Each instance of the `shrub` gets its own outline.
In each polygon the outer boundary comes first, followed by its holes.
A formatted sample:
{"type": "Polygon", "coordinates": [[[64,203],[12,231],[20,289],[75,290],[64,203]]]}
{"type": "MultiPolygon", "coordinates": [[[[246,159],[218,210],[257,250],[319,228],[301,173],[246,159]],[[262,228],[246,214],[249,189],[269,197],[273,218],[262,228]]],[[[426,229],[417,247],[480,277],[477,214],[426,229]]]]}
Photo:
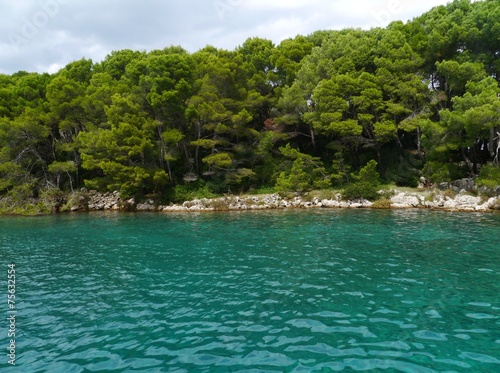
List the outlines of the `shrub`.
{"type": "Polygon", "coordinates": [[[89,197],[88,193],[79,192],[75,192],[75,193],[70,194],[67,199],[67,202],[61,207],[61,211],[64,212],[70,211],[74,208],[79,209],[77,210],[83,209],[87,209],[88,207],[89,197]]]}
{"type": "Polygon", "coordinates": [[[263,186],[259,188],[254,190],[250,190],[249,193],[253,195],[273,194],[276,192],[275,188],[271,186],[272,187],[270,187],[263,186]]]}
{"type": "Polygon", "coordinates": [[[456,197],[457,193],[455,190],[451,189],[445,189],[447,190],[443,191],[443,196],[448,198],[453,199],[456,197]]]}
{"type": "Polygon", "coordinates": [[[379,200],[378,200],[373,203],[372,208],[379,209],[390,209],[391,207],[391,203],[390,199],[384,198],[379,200]]]}
{"type": "Polygon", "coordinates": [[[288,158],[294,160],[290,170],[281,172],[277,178],[275,187],[276,191],[281,193],[293,191],[294,192],[306,192],[315,189],[322,189],[331,187],[331,182],[330,177],[327,173],[323,164],[319,157],[314,157],[307,154],[300,153],[298,150],[293,148],[289,144],[285,147],[281,147],[280,150],[283,155],[288,158]]]}
{"type": "Polygon", "coordinates": [[[436,194],[433,192],[429,194],[425,197],[425,201],[429,202],[433,202],[435,197],[436,197],[436,194]]]}
{"type": "Polygon", "coordinates": [[[479,177],[477,181],[478,185],[493,189],[500,186],[500,166],[488,165],[484,165],[481,169],[479,177]]]}
{"type": "Polygon", "coordinates": [[[430,161],[425,164],[424,169],[424,175],[435,183],[448,182],[455,180],[461,179],[467,176],[467,170],[459,165],[451,163],[447,163],[433,162],[430,161]]]}
{"type": "Polygon", "coordinates": [[[323,189],[321,190],[315,191],[311,193],[311,194],[319,200],[321,201],[324,200],[336,200],[337,198],[337,191],[332,189],[323,189]]]}
{"type": "Polygon", "coordinates": [[[371,200],[375,200],[380,197],[378,193],[378,189],[376,185],[362,181],[354,183],[345,188],[342,194],[343,198],[348,200],[361,199],[361,198],[371,200]]]}
{"type": "Polygon", "coordinates": [[[172,198],[173,202],[177,203],[181,203],[187,201],[195,199],[201,199],[205,198],[209,199],[217,197],[210,189],[208,185],[203,182],[197,182],[199,183],[188,185],[178,185],[174,187],[173,192],[172,198]]]}
{"type": "Polygon", "coordinates": [[[371,160],[360,170],[358,175],[352,175],[352,176],[355,180],[359,180],[361,182],[365,182],[374,184],[379,185],[380,181],[379,182],[380,176],[376,169],[377,169],[378,164],[375,160],[371,160]]]}
{"type": "Polygon", "coordinates": [[[343,198],[349,200],[358,199],[365,198],[363,199],[375,200],[379,198],[378,190],[380,183],[379,178],[379,174],[376,169],[377,167],[377,161],[372,160],[365,166],[359,171],[358,175],[352,174],[351,176],[356,182],[352,184],[345,188],[343,194],[343,198]]]}

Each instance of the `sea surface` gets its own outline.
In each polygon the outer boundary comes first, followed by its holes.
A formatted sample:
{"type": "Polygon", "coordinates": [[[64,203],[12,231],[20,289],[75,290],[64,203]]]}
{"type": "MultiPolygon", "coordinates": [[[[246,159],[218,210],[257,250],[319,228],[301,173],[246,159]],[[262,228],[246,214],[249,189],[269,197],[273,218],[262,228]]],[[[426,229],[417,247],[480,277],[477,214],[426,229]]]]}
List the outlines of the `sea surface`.
{"type": "Polygon", "coordinates": [[[0,308],[3,317],[0,323],[0,372],[7,372],[311,372],[500,372],[500,215],[418,211],[335,210],[185,214],[149,214],[101,213],[32,217],[0,217],[0,308]],[[8,264],[15,264],[15,341],[16,367],[9,364],[7,281],[8,264]]]}

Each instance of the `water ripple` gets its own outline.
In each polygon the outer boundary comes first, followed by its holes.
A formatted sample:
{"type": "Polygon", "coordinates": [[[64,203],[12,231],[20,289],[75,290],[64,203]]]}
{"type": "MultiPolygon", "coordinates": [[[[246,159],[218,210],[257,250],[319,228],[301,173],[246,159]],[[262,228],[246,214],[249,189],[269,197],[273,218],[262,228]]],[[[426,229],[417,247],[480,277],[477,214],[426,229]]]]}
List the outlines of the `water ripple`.
{"type": "MultiPolygon", "coordinates": [[[[500,249],[497,241],[500,216],[473,217],[469,215],[395,211],[301,211],[297,212],[172,215],[97,214],[8,221],[0,219],[1,258],[10,258],[14,249],[19,275],[19,337],[17,341],[20,372],[211,372],[215,371],[258,372],[362,371],[437,372],[497,371],[500,363],[498,353],[500,326],[500,249]]],[[[2,373],[16,372],[15,368],[2,368],[2,373]]],[[[5,335],[5,325],[0,325],[0,332],[5,335]]]]}

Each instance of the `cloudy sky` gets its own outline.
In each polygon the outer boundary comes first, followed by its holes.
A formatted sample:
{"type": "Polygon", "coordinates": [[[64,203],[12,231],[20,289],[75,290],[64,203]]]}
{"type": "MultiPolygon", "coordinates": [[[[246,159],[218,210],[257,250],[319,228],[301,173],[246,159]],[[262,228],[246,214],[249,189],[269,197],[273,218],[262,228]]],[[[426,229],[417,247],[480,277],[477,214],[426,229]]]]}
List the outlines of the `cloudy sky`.
{"type": "Polygon", "coordinates": [[[301,34],[306,35],[320,29],[340,29],[350,27],[367,28],[386,25],[393,20],[409,20],[438,5],[445,4],[450,0],[223,0],[0,0],[0,72],[9,74],[21,70],[53,73],[69,62],[86,57],[98,62],[113,50],[127,49],[144,50],[160,49],[172,45],[180,45],[189,51],[193,52],[209,44],[217,47],[231,50],[240,45],[249,37],[257,36],[269,39],[277,43],[284,39],[301,34]]]}

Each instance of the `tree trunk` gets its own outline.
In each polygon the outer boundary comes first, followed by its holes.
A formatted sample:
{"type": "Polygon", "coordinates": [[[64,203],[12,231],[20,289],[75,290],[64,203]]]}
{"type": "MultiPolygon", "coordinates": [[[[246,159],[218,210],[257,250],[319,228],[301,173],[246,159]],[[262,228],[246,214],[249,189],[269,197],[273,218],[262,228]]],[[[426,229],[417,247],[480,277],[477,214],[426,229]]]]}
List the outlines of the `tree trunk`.
{"type": "Polygon", "coordinates": [[[493,162],[497,164],[499,164],[500,148],[500,132],[495,132],[497,133],[496,142],[497,140],[497,145],[493,162]]]}
{"type": "MultiPolygon", "coordinates": [[[[199,145],[196,146],[195,155],[195,165],[197,173],[199,174],[200,170],[199,163],[199,145]]],[[[200,140],[201,136],[201,123],[199,119],[198,119],[196,123],[196,131],[197,129],[196,137],[197,135],[197,140],[200,140]]]]}
{"type": "Polygon", "coordinates": [[[489,148],[490,154],[493,159],[495,156],[495,133],[496,135],[495,127],[492,127],[490,131],[489,148]]]}
{"type": "Polygon", "coordinates": [[[310,132],[312,144],[314,149],[316,149],[316,144],[314,130],[313,126],[310,126],[310,132]]]}
{"type": "Polygon", "coordinates": [[[381,155],[380,151],[380,147],[378,145],[376,148],[377,159],[378,161],[378,166],[382,174],[386,173],[385,172],[385,168],[383,167],[381,155]]]}
{"type": "Polygon", "coordinates": [[[418,155],[421,160],[424,160],[424,156],[422,151],[421,138],[421,131],[420,126],[417,126],[417,147],[418,155]]]}
{"type": "Polygon", "coordinates": [[[173,177],[171,169],[170,161],[167,160],[166,163],[167,163],[167,167],[169,178],[170,183],[173,185],[174,183],[173,177]]]}
{"type": "Polygon", "coordinates": [[[69,178],[71,192],[74,193],[73,183],[72,178],[69,172],[67,172],[67,174],[69,178]]]}
{"type": "Polygon", "coordinates": [[[469,168],[470,172],[473,173],[474,173],[474,168],[473,163],[469,157],[467,156],[466,151],[464,147],[460,147],[460,152],[462,156],[463,159],[469,168]]]}
{"type": "Polygon", "coordinates": [[[165,149],[165,144],[162,135],[163,133],[161,124],[159,124],[157,128],[158,132],[159,139],[160,143],[160,151],[159,160],[160,168],[163,169],[164,169],[164,165],[165,149]]]}

